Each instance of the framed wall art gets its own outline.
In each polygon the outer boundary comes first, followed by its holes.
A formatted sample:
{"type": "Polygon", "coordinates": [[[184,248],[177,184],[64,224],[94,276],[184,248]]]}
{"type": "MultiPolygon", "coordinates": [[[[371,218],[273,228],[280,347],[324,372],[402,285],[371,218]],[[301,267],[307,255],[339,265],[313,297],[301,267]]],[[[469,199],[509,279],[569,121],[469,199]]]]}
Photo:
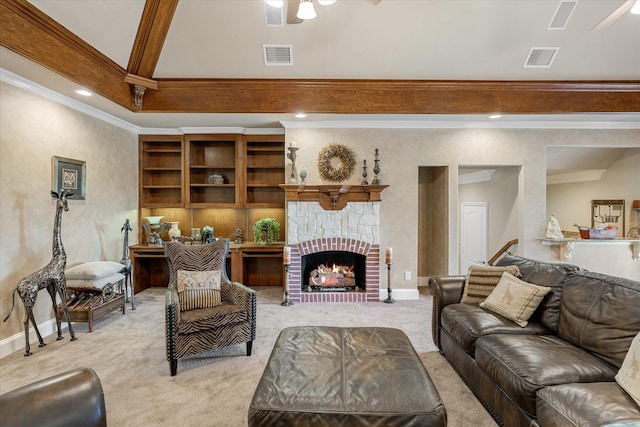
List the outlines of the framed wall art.
{"type": "Polygon", "coordinates": [[[73,196],[69,199],[84,200],[86,197],[86,162],[57,156],[52,156],[52,191],[58,192],[65,189],[73,192],[73,196]]]}

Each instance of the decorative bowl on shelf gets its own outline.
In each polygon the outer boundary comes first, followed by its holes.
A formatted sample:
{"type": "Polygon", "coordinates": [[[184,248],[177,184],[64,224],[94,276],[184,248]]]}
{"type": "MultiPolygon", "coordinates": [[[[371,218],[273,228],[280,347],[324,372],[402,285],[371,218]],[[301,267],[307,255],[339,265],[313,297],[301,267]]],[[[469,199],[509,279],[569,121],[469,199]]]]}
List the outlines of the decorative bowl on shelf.
{"type": "Polygon", "coordinates": [[[164,216],[148,216],[144,218],[149,221],[149,225],[150,223],[152,229],[158,229],[160,225],[160,222],[164,216]]]}
{"type": "Polygon", "coordinates": [[[589,234],[589,239],[614,239],[619,228],[614,226],[610,226],[608,227],[604,227],[594,228],[590,229],[589,234]]]}

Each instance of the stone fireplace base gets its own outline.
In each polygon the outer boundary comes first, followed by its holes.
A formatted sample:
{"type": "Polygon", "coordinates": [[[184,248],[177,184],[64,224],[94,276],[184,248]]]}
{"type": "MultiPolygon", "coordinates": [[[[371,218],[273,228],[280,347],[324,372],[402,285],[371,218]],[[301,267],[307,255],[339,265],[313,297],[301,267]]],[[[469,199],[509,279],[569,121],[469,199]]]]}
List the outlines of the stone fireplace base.
{"type": "Polygon", "coordinates": [[[380,276],[379,271],[379,245],[350,238],[333,237],[310,240],[291,245],[291,263],[289,267],[289,297],[292,302],[375,302],[379,301],[380,276]],[[339,251],[352,252],[365,256],[365,265],[366,291],[352,292],[334,292],[330,291],[318,292],[302,292],[301,257],[309,254],[327,251],[339,251]]]}

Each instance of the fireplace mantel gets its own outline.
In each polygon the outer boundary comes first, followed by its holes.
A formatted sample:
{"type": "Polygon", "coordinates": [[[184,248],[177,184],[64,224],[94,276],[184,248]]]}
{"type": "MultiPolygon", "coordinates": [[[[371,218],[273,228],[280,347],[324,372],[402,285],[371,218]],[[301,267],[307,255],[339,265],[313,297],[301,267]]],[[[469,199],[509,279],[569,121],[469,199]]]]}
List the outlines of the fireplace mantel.
{"type": "Polygon", "coordinates": [[[317,201],[326,210],[341,210],[350,202],[362,202],[381,201],[381,192],[389,185],[309,185],[287,184],[281,184],[280,186],[285,192],[285,196],[286,202],[293,201],[301,201],[306,202],[317,201]]]}

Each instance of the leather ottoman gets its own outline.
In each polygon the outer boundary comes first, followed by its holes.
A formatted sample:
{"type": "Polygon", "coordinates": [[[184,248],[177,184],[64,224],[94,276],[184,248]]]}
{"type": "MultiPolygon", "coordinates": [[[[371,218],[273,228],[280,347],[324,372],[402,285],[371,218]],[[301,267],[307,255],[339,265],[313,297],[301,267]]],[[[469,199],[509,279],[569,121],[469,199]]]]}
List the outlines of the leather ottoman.
{"type": "Polygon", "coordinates": [[[251,402],[248,415],[248,426],[446,426],[446,411],[438,393],[416,352],[406,335],[400,329],[367,327],[355,328],[304,326],[287,328],[280,333],[251,402]]]}

